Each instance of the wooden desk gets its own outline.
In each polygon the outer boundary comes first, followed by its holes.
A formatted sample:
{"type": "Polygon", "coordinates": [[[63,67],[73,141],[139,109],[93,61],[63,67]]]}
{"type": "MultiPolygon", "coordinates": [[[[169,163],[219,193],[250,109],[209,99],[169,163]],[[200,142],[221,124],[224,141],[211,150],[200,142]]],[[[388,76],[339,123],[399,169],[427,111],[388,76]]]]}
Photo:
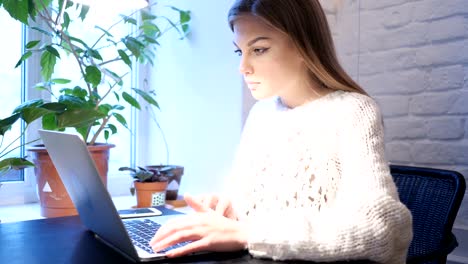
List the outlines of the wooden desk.
{"type": "MultiPolygon", "coordinates": [[[[96,239],[93,234],[83,226],[78,216],[54,218],[8,223],[0,224],[0,263],[4,264],[11,263],[40,264],[49,263],[54,264],[58,263],[75,264],[109,263],[118,264],[131,262],[112,249],[96,239]]],[[[158,263],[246,263],[254,264],[273,263],[273,261],[267,260],[253,259],[245,250],[244,252],[226,253],[215,253],[207,255],[193,256],[176,259],[167,259],[158,263]]]]}

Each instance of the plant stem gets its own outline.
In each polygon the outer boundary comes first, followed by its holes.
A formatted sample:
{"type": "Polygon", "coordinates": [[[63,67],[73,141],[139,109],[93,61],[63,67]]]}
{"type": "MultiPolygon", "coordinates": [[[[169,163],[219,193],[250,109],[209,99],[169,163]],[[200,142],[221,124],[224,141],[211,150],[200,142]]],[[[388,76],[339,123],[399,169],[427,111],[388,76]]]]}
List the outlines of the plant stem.
{"type": "MultiPolygon", "coordinates": [[[[94,48],[106,34],[104,32],[96,41],[91,47],[93,50],[94,48]]],[[[108,32],[114,27],[120,23],[125,19],[123,18],[122,18],[108,28],[106,31],[108,32]]],[[[135,10],[135,11],[128,15],[127,17],[133,16],[133,15],[139,11],[140,10],[135,10]]],[[[149,5],[152,6],[156,4],[156,3],[149,5]]]]}
{"type": "MultiPolygon", "coordinates": [[[[10,150],[8,150],[12,145],[22,137],[24,136],[27,129],[29,125],[26,125],[22,132],[21,132],[20,136],[19,136],[15,139],[3,149],[0,153],[0,158],[4,157],[5,156],[14,150],[20,147],[21,147],[21,145],[14,148],[10,150]],[[8,152],[5,152],[6,151],[8,152]]],[[[24,144],[25,145],[29,144],[38,140],[40,139],[35,139],[37,140],[33,140],[24,144]]],[[[2,145],[3,143],[3,137],[2,139],[2,145]]]]}
{"type": "Polygon", "coordinates": [[[67,2],[64,2],[62,6],[62,10],[61,8],[60,12],[56,18],[55,22],[56,28],[57,26],[59,21],[59,17],[60,19],[63,15],[64,14],[67,2]]]}
{"type": "Polygon", "coordinates": [[[109,63],[115,62],[121,60],[118,56],[117,58],[116,58],[103,62],[99,64],[98,65],[98,66],[102,66],[109,63]]]}
{"type": "MultiPolygon", "coordinates": [[[[98,102],[97,100],[96,107],[100,106],[99,105],[108,95],[118,83],[117,80],[108,90],[101,98],[98,102]]],[[[128,72],[126,73],[121,77],[119,78],[122,79],[127,75],[128,75],[128,72]]],[[[111,76],[111,75],[106,74],[106,75],[111,76]]]]}
{"type": "MultiPolygon", "coordinates": [[[[5,156],[11,152],[21,147],[22,146],[18,146],[12,149],[0,156],[0,158],[4,157],[5,156]]],[[[34,140],[24,143],[26,144],[23,145],[27,145],[40,140],[39,138],[34,140]]]]}
{"type": "Polygon", "coordinates": [[[169,164],[169,149],[168,145],[164,132],[161,127],[155,116],[154,110],[152,107],[148,107],[150,110],[151,118],[155,123],[160,131],[163,139],[164,145],[165,143],[166,155],[166,164],[169,164]]]}
{"type": "Polygon", "coordinates": [[[110,118],[110,116],[106,116],[108,117],[103,118],[103,121],[101,125],[98,130],[94,134],[90,142],[90,145],[94,145],[96,140],[97,140],[97,138],[106,125],[110,118]]]}
{"type": "Polygon", "coordinates": [[[0,158],[4,156],[10,152],[11,152],[11,150],[6,153],[4,153],[7,149],[17,141],[23,136],[24,136],[27,126],[26,127],[19,136],[6,146],[0,153],[0,158]]]}

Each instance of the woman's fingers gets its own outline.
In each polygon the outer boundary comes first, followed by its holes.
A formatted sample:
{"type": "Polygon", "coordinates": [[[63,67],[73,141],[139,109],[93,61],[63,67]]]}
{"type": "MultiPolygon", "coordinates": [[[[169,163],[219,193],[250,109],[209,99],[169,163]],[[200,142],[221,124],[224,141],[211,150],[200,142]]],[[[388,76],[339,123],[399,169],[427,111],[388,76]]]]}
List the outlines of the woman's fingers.
{"type": "Polygon", "coordinates": [[[226,216],[227,216],[228,211],[230,210],[231,204],[229,200],[225,199],[221,199],[217,201],[219,202],[218,203],[216,207],[215,212],[221,215],[226,216]]]}
{"type": "Polygon", "coordinates": [[[189,217],[178,218],[178,221],[172,221],[160,228],[153,239],[150,244],[154,251],[157,252],[179,243],[187,241],[192,241],[188,244],[167,252],[168,256],[173,257],[188,254],[193,252],[205,250],[216,251],[230,251],[244,248],[247,242],[245,228],[239,222],[222,216],[212,211],[204,213],[197,213],[189,217]]]}
{"type": "Polygon", "coordinates": [[[159,229],[149,243],[152,245],[156,243],[157,241],[161,241],[172,234],[183,230],[190,229],[194,224],[195,218],[194,218],[190,216],[183,216],[172,219],[160,227],[159,229]]]}
{"type": "Polygon", "coordinates": [[[213,209],[215,209],[216,206],[218,201],[218,197],[215,195],[211,195],[212,194],[208,195],[202,195],[198,197],[198,200],[206,207],[213,209]]]}
{"type": "Polygon", "coordinates": [[[188,241],[195,241],[200,239],[200,237],[199,233],[195,230],[184,230],[175,233],[170,236],[169,236],[162,240],[158,241],[157,241],[151,245],[153,249],[154,253],[176,244],[188,241]]]}
{"type": "Polygon", "coordinates": [[[192,208],[197,212],[207,212],[211,210],[211,208],[206,206],[200,199],[197,199],[190,195],[186,194],[185,193],[184,198],[188,205],[192,208]]]}
{"type": "Polygon", "coordinates": [[[188,244],[184,246],[168,251],[166,254],[167,257],[176,257],[185,255],[196,252],[202,251],[207,249],[208,248],[208,244],[205,239],[200,239],[202,240],[195,241],[188,244]]]}

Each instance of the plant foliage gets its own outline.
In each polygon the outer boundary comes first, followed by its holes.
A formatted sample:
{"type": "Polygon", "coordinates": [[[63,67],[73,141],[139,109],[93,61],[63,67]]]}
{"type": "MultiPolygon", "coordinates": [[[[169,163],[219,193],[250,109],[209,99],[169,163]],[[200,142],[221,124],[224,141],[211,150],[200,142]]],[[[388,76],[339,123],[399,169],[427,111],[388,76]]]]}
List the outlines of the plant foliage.
{"type": "MultiPolygon", "coordinates": [[[[154,92],[141,89],[124,84],[124,78],[139,64],[153,63],[159,40],[170,29],[178,31],[183,39],[189,32],[190,12],[169,6],[170,11],[178,13],[178,20],[173,21],[165,16],[158,16],[151,11],[151,6],[128,15],[121,15],[119,21],[110,27],[95,25],[94,29],[100,33],[98,38],[88,42],[82,36],[73,34],[71,26],[79,21],[85,21],[89,10],[88,6],[78,4],[68,0],[0,0],[0,7],[6,10],[11,17],[28,26],[30,30],[35,30],[43,34],[41,38],[31,40],[25,45],[24,52],[16,64],[17,68],[30,59],[33,54],[38,54],[40,72],[43,80],[34,87],[50,93],[52,100],[37,99],[25,102],[16,108],[9,117],[0,120],[0,134],[2,138],[15,122],[22,120],[26,123],[22,136],[33,121],[40,120],[43,129],[63,131],[67,128],[73,128],[80,133],[88,144],[95,144],[99,135],[103,134],[105,140],[118,132],[118,124],[128,129],[128,124],[122,112],[128,106],[141,110],[141,102],[153,107],[159,108],[154,92]],[[73,82],[69,76],[56,76],[56,65],[65,57],[72,57],[82,79],[78,82],[73,82]],[[113,28],[118,24],[132,25],[134,30],[123,36],[114,35],[113,28]],[[114,72],[112,66],[118,63],[123,65],[129,70],[123,73],[114,72]]],[[[32,165],[29,161],[19,158],[12,160],[2,158],[12,150],[7,148],[0,150],[0,171],[32,165]]]]}

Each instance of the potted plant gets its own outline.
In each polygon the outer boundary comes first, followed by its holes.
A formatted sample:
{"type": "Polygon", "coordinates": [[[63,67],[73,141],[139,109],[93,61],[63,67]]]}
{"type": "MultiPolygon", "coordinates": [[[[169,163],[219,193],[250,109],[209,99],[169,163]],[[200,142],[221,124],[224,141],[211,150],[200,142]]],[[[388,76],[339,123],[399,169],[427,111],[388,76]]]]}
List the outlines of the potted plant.
{"type": "Polygon", "coordinates": [[[138,167],[134,168],[130,167],[120,167],[118,171],[130,171],[130,176],[135,179],[132,186],[130,187],[130,191],[133,196],[136,191],[137,201],[137,207],[147,207],[163,205],[165,204],[166,196],[166,191],[168,184],[168,178],[165,173],[172,168],[149,169],[142,167],[138,167]]]}
{"type": "MultiPolygon", "coordinates": [[[[158,39],[171,29],[179,31],[182,39],[189,31],[190,12],[171,7],[167,7],[178,13],[178,21],[173,21],[164,16],[157,16],[151,10],[151,6],[138,11],[138,18],[133,14],[121,16],[118,22],[106,29],[96,24],[94,29],[100,32],[100,36],[90,41],[85,40],[81,35],[75,35],[72,30],[72,24],[85,20],[90,7],[67,0],[40,0],[14,1],[0,0],[0,5],[14,18],[20,21],[31,29],[41,33],[43,37],[29,41],[25,46],[25,51],[16,66],[20,65],[26,61],[36,52],[39,56],[42,81],[34,87],[50,94],[51,100],[36,99],[25,102],[16,108],[11,116],[0,121],[0,128],[10,125],[19,120],[23,120],[26,124],[23,133],[33,121],[40,120],[43,129],[58,130],[75,129],[87,143],[105,184],[107,176],[109,151],[115,145],[96,142],[100,137],[107,142],[110,136],[116,134],[120,126],[128,129],[127,121],[122,113],[126,105],[140,110],[142,102],[152,107],[159,108],[154,92],[132,87],[124,82],[126,77],[137,64],[152,63],[158,44],[158,39]],[[71,57],[81,78],[77,82],[64,75],[57,76],[55,72],[57,63],[66,57],[71,57]],[[118,23],[132,25],[136,29],[122,36],[114,35],[113,30],[118,23]],[[115,64],[125,65],[127,71],[117,72],[112,69],[115,64]],[[42,23],[29,24],[34,21],[42,23]],[[162,23],[168,27],[163,28],[162,23]]],[[[34,146],[29,149],[33,157],[38,184],[42,216],[56,216],[77,214],[43,146],[34,146]],[[56,212],[62,205],[57,204],[65,200],[65,207],[72,210],[56,212]]]]}
{"type": "Polygon", "coordinates": [[[149,166],[145,166],[145,168],[151,171],[156,171],[161,174],[167,177],[168,180],[168,184],[166,192],[166,200],[170,201],[174,201],[178,199],[178,192],[181,182],[181,178],[184,173],[184,168],[183,166],[173,165],[147,165],[149,166]]]}

